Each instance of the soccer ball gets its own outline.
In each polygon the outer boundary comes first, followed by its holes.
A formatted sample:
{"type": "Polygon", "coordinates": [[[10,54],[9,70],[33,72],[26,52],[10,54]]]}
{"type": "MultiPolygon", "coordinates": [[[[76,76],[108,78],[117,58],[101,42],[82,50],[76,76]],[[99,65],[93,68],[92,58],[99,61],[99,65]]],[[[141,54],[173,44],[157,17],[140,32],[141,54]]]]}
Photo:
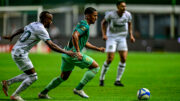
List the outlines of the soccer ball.
{"type": "Polygon", "coordinates": [[[150,99],[150,91],[146,88],[142,88],[138,90],[137,95],[138,99],[141,100],[146,100],[150,99]]]}

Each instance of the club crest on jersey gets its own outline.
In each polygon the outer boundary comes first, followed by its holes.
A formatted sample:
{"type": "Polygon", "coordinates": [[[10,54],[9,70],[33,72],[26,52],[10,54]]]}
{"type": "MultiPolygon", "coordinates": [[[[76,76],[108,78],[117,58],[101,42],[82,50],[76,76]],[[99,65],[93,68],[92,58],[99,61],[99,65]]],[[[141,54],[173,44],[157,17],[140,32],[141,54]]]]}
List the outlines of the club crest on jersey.
{"type": "Polygon", "coordinates": [[[86,27],[82,26],[80,29],[83,31],[87,30],[86,29],[86,27]]]}

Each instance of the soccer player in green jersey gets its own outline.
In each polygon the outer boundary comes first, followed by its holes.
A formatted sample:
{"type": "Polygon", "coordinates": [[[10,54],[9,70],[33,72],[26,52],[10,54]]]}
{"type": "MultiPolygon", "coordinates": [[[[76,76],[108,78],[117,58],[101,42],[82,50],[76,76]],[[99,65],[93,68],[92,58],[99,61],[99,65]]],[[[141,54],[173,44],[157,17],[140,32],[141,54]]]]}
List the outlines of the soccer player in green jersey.
{"type": "Polygon", "coordinates": [[[59,85],[64,81],[67,80],[75,66],[77,66],[83,69],[87,67],[88,71],[86,71],[82,79],[75,89],[74,88],[74,93],[84,98],[89,98],[89,96],[82,90],[85,85],[92,79],[93,79],[96,74],[99,70],[99,67],[97,63],[90,57],[82,53],[81,54],[82,49],[86,46],[88,48],[99,51],[104,52],[105,48],[101,47],[99,48],[93,45],[88,42],[89,34],[89,26],[90,24],[94,24],[97,18],[98,13],[97,13],[96,9],[95,9],[91,7],[87,7],[84,12],[85,16],[85,20],[81,20],[77,25],[73,31],[71,40],[69,42],[65,49],[70,51],[76,52],[76,57],[73,57],[73,58],[65,54],[62,55],[61,76],[60,74],[60,76],[53,79],[41,93],[40,91],[39,98],[46,98],[46,99],[50,98],[47,94],[49,91],[53,89],[59,85]]]}

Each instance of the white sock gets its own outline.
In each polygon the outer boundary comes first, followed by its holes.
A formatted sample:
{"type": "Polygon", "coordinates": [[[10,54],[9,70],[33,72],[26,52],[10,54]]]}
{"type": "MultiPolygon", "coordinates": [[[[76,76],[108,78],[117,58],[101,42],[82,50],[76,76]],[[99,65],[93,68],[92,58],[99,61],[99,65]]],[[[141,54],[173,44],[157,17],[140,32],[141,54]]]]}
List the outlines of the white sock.
{"type": "Polygon", "coordinates": [[[8,85],[10,85],[17,82],[20,82],[27,78],[28,76],[28,75],[24,73],[22,74],[21,74],[8,80],[7,81],[8,85]]]}
{"type": "Polygon", "coordinates": [[[28,75],[28,76],[16,90],[12,95],[13,96],[17,95],[21,92],[23,91],[28,87],[34,82],[37,80],[37,73],[33,73],[35,74],[28,75]]]}
{"type": "Polygon", "coordinates": [[[106,61],[105,61],[102,67],[100,78],[100,80],[104,80],[105,79],[105,75],[107,71],[109,68],[109,63],[108,65],[106,61]]]}
{"type": "Polygon", "coordinates": [[[127,63],[122,63],[120,62],[118,67],[117,74],[116,81],[120,81],[124,72],[126,64],[127,63]]]}

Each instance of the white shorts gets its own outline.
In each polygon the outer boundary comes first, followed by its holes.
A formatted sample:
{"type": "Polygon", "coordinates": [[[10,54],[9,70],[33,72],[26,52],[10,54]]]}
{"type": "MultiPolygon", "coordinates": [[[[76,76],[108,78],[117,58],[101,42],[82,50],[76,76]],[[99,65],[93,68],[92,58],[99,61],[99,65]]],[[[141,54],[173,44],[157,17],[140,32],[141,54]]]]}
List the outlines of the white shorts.
{"type": "Polygon", "coordinates": [[[28,56],[29,55],[20,55],[18,56],[14,54],[12,54],[12,57],[14,61],[20,70],[25,71],[33,68],[34,67],[31,61],[28,56]]]}
{"type": "Polygon", "coordinates": [[[106,41],[106,52],[116,52],[116,50],[119,51],[128,51],[127,42],[126,41],[126,37],[108,37],[108,39],[106,41]]]}

